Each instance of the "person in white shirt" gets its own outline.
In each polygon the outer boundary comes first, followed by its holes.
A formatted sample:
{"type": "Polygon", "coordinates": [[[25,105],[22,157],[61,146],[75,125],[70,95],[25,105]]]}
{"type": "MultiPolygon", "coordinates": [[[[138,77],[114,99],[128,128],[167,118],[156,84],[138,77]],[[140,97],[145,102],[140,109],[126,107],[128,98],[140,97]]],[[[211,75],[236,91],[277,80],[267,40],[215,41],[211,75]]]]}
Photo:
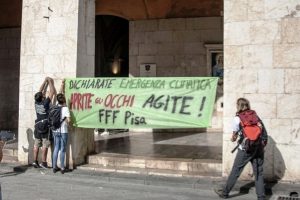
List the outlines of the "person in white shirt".
{"type": "MultiPolygon", "coordinates": [[[[221,188],[215,188],[215,192],[217,193],[219,197],[225,199],[229,198],[229,194],[243,170],[247,163],[250,161],[253,169],[253,173],[255,176],[255,183],[257,198],[259,200],[265,200],[264,182],[263,173],[264,153],[264,149],[267,144],[268,137],[267,132],[261,120],[259,119],[261,127],[261,135],[258,140],[258,143],[255,148],[250,151],[247,150],[243,143],[239,144],[238,149],[233,165],[230,175],[229,175],[225,185],[221,188]]],[[[241,140],[244,139],[243,130],[241,126],[241,120],[240,115],[245,112],[252,111],[251,109],[249,100],[240,97],[237,101],[237,111],[236,115],[233,120],[233,133],[231,137],[231,141],[235,142],[239,136],[241,140]]]]}
{"type": "Polygon", "coordinates": [[[64,87],[64,82],[63,80],[60,92],[57,96],[58,107],[59,106],[61,106],[61,118],[62,122],[60,128],[57,129],[53,131],[54,145],[53,157],[52,162],[53,172],[56,173],[59,169],[57,165],[58,154],[60,150],[60,169],[61,173],[64,174],[65,172],[65,158],[66,150],[68,139],[68,128],[70,121],[70,113],[69,109],[66,105],[66,99],[64,93],[63,95],[64,87]]]}

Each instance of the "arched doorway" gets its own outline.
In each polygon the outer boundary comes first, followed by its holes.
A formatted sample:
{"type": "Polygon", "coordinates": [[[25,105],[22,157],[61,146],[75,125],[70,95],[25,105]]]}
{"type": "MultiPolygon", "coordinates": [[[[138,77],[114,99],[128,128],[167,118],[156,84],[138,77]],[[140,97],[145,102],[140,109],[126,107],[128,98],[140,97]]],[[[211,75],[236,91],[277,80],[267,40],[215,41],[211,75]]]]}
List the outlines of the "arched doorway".
{"type": "Polygon", "coordinates": [[[95,61],[95,77],[128,77],[129,67],[129,21],[125,19],[119,17],[108,15],[97,15],[95,25],[96,27],[95,32],[96,30],[95,61]]]}

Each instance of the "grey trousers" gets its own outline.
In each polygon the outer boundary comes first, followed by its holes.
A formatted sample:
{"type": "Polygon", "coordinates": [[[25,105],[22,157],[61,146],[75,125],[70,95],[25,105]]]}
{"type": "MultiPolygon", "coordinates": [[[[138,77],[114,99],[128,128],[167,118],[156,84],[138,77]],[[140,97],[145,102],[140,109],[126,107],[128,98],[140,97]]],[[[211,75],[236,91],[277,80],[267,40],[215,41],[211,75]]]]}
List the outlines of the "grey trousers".
{"type": "Polygon", "coordinates": [[[238,149],[238,152],[235,159],[232,170],[229,176],[226,184],[223,189],[223,193],[226,197],[234,186],[238,178],[242,172],[246,164],[250,161],[252,165],[254,176],[255,174],[255,182],[256,192],[258,200],[262,200],[265,198],[264,183],[263,172],[264,154],[264,150],[261,148],[255,152],[251,154],[249,154],[242,150],[238,149]]]}

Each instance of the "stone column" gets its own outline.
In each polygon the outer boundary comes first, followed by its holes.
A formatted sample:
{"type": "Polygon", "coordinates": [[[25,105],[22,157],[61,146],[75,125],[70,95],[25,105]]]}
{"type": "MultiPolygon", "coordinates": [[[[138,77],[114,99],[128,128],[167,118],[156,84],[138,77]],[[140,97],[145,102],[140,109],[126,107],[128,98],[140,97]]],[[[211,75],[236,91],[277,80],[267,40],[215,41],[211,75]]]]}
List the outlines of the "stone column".
{"type": "MultiPolygon", "coordinates": [[[[297,85],[300,80],[300,61],[299,57],[300,43],[300,37],[297,35],[300,30],[300,1],[277,0],[267,1],[256,0],[252,1],[242,0],[224,0],[224,64],[225,68],[224,97],[224,129],[223,152],[223,175],[227,176],[231,169],[235,154],[231,154],[230,151],[234,146],[230,141],[232,119],[235,113],[235,105],[237,97],[245,97],[250,100],[252,108],[256,110],[259,115],[263,120],[269,133],[269,143],[266,149],[264,171],[266,178],[272,178],[284,180],[300,180],[300,172],[296,166],[299,166],[300,152],[300,141],[298,136],[300,132],[300,91],[297,85]]],[[[252,170],[249,164],[241,177],[247,179],[253,179],[247,174],[252,174],[252,170]]]]}
{"type": "MultiPolygon", "coordinates": [[[[49,76],[54,78],[57,91],[63,78],[82,76],[89,77],[94,77],[94,44],[95,2],[92,0],[70,0],[66,1],[46,0],[23,0],[22,19],[21,56],[20,70],[19,127],[18,160],[23,163],[28,163],[32,162],[33,135],[33,131],[35,116],[33,96],[38,90],[45,77],[49,76]]],[[[71,129],[70,134],[70,152],[67,152],[67,161],[72,167],[85,161],[85,157],[89,152],[93,151],[93,131],[78,129],[71,129]]],[[[48,162],[51,163],[51,152],[48,155],[48,162]]]]}

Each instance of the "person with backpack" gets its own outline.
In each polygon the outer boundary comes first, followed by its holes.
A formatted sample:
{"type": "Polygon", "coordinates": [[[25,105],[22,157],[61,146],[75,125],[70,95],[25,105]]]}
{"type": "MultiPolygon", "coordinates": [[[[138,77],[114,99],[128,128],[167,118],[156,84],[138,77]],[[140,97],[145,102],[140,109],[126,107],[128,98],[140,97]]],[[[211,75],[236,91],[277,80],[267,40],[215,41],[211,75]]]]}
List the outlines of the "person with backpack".
{"type": "Polygon", "coordinates": [[[259,200],[265,199],[264,184],[263,172],[264,154],[264,147],[267,145],[268,137],[266,130],[263,123],[254,110],[251,110],[250,103],[247,99],[243,98],[239,98],[237,101],[237,112],[234,118],[233,123],[233,133],[231,139],[232,142],[235,142],[239,136],[238,146],[237,147],[238,151],[234,161],[233,167],[225,185],[224,185],[222,189],[215,189],[215,191],[219,196],[221,198],[225,199],[229,198],[229,194],[243,170],[247,163],[251,162],[253,170],[255,177],[255,183],[257,198],[259,200]]]}
{"type": "Polygon", "coordinates": [[[48,168],[47,161],[47,157],[48,149],[50,145],[49,137],[50,133],[49,134],[48,120],[48,116],[51,102],[56,92],[54,85],[53,79],[49,77],[46,77],[44,81],[40,87],[39,92],[36,93],[34,97],[35,99],[35,105],[36,117],[34,131],[34,149],[33,147],[34,160],[32,164],[35,168],[39,168],[40,167],[44,168],[48,168]],[[39,148],[42,147],[42,163],[40,164],[39,165],[38,160],[39,148]],[[46,96],[47,89],[48,85],[50,87],[50,91],[48,96],[46,96]]]}
{"type": "Polygon", "coordinates": [[[53,153],[52,164],[53,172],[55,173],[60,170],[61,173],[64,174],[66,170],[65,169],[65,157],[68,139],[68,128],[70,121],[70,112],[67,106],[66,105],[66,99],[64,93],[64,82],[63,80],[61,87],[60,92],[61,93],[57,94],[57,99],[58,105],[54,106],[51,110],[49,115],[50,127],[53,131],[52,130],[54,141],[54,149],[53,153]],[[57,163],[59,151],[60,151],[60,169],[58,168],[57,163]]]}

